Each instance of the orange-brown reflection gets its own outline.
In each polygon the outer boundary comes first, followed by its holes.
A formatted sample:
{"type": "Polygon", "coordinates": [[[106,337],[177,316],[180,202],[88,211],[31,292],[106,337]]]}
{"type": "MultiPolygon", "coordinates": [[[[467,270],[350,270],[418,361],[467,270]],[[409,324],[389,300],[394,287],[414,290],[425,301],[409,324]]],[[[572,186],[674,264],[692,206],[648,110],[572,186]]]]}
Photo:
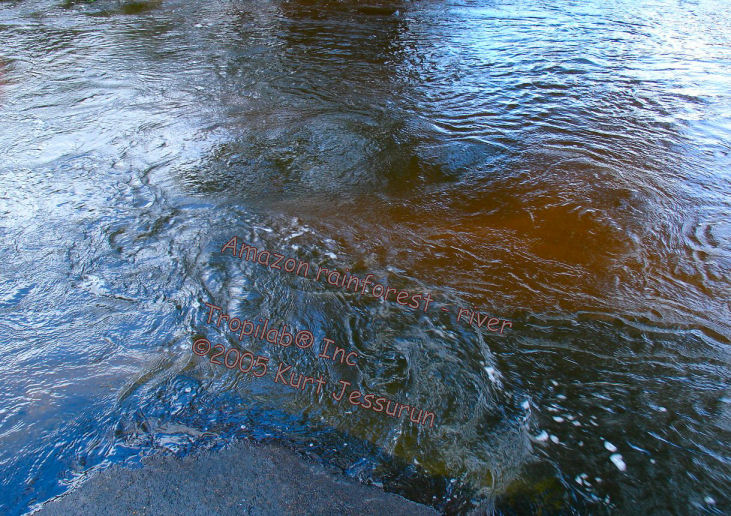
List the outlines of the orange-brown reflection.
{"type": "Polygon", "coordinates": [[[560,307],[567,311],[587,308],[588,299],[604,297],[619,268],[635,247],[634,227],[639,223],[633,220],[625,207],[632,193],[607,181],[603,187],[567,188],[560,174],[549,175],[532,177],[526,174],[504,179],[484,179],[468,185],[454,185],[419,196],[396,200],[373,196],[360,197],[339,208],[310,206],[308,223],[329,225],[328,233],[339,236],[343,244],[352,248],[354,256],[378,256],[368,267],[384,267],[390,265],[406,271],[410,276],[439,286],[455,288],[474,304],[492,304],[539,311],[560,307]]]}

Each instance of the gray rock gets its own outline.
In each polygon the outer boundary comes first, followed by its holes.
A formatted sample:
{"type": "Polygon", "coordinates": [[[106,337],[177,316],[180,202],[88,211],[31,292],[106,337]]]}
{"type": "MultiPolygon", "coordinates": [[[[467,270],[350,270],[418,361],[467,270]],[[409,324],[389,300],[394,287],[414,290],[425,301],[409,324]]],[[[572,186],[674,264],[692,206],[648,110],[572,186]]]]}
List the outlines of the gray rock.
{"type": "Polygon", "coordinates": [[[372,486],[366,486],[344,476],[330,473],[322,466],[278,445],[240,442],[223,450],[212,452],[203,452],[180,459],[169,456],[158,456],[145,459],[143,468],[129,469],[116,466],[93,475],[77,489],[48,502],[36,513],[44,516],[78,514],[91,515],[225,515],[229,514],[264,515],[331,515],[431,515],[439,513],[430,508],[410,501],[372,486]]]}

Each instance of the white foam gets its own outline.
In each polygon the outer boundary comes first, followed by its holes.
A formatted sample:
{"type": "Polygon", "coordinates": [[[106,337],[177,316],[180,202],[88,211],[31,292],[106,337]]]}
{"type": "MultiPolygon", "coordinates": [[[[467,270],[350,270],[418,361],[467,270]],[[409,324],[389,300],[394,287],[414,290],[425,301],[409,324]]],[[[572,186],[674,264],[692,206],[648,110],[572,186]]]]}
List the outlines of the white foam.
{"type": "Polygon", "coordinates": [[[619,470],[623,472],[626,471],[626,465],[621,454],[615,453],[610,456],[610,459],[615,465],[619,470]]]}
{"type": "Polygon", "coordinates": [[[497,378],[495,370],[493,367],[486,367],[484,368],[487,373],[489,378],[493,383],[497,383],[497,378]]]}
{"type": "Polygon", "coordinates": [[[609,451],[613,453],[617,451],[617,448],[612,443],[608,441],[604,441],[604,447],[609,451]]]}

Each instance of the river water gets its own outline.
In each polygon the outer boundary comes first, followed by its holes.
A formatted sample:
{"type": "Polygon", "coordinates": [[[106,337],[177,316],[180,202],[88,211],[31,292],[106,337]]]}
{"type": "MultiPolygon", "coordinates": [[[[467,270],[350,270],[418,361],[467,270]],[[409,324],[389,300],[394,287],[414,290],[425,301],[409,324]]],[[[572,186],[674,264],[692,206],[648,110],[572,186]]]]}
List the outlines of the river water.
{"type": "Polygon", "coordinates": [[[478,508],[513,513],[721,514],[729,510],[731,287],[731,4],[724,1],[438,1],[377,3],[293,1],[9,1],[0,2],[0,461],[0,512],[20,514],[81,482],[89,472],[115,464],[135,465],[150,453],[185,454],[244,438],[280,441],[358,478],[451,514],[478,508]],[[220,254],[233,235],[260,248],[376,281],[435,299],[428,311],[415,310],[220,254]],[[355,368],[254,339],[239,341],[226,329],[206,323],[209,302],[244,320],[262,317],[314,332],[360,354],[355,368]],[[275,382],[215,365],[191,352],[192,341],[200,337],[290,364],[300,373],[331,378],[327,392],[298,391],[275,382]],[[417,425],[331,399],[330,393],[339,378],[362,390],[435,412],[435,425],[417,425]],[[501,335],[456,320],[459,306],[513,322],[501,335]]]}

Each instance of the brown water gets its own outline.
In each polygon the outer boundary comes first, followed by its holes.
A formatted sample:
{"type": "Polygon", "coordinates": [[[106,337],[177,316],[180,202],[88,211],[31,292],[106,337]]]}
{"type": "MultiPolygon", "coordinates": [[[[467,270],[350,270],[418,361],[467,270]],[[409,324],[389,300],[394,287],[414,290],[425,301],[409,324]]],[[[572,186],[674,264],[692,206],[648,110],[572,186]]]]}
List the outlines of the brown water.
{"type": "Polygon", "coordinates": [[[731,6],[725,2],[502,2],[438,1],[359,4],[354,2],[43,1],[0,2],[0,335],[2,391],[0,398],[0,508],[15,515],[67,489],[91,469],[137,461],[147,453],[183,453],[243,438],[282,440],[360,478],[452,514],[478,507],[503,513],[725,513],[729,511],[729,382],[731,231],[731,6]],[[357,388],[435,412],[433,429],[318,397],[215,365],[191,352],[193,338],[200,335],[290,364],[306,375],[345,379],[357,388]],[[221,247],[234,235],[268,250],[362,277],[369,273],[394,288],[430,293],[435,300],[429,312],[414,311],[220,254],[221,247]],[[206,301],[248,320],[263,316],[329,337],[360,356],[357,368],[327,363],[299,350],[232,338],[230,332],[206,324],[206,301]],[[457,322],[455,307],[472,307],[514,323],[502,336],[457,322]]]}

